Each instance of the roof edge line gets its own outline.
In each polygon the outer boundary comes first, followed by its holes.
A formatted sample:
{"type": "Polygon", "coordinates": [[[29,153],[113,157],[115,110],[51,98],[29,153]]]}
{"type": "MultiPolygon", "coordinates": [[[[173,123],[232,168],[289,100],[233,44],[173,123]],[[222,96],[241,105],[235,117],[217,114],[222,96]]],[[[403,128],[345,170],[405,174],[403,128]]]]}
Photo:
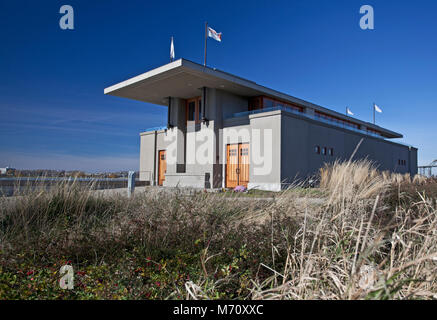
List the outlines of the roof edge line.
{"type": "Polygon", "coordinates": [[[104,88],[104,94],[108,94],[115,91],[120,89],[128,85],[130,85],[140,81],[154,76],[166,71],[168,71],[182,66],[183,64],[184,59],[180,58],[182,59],[179,59],[164,65],[151,70],[134,77],[128,79],[120,82],[108,87],[104,88]]]}

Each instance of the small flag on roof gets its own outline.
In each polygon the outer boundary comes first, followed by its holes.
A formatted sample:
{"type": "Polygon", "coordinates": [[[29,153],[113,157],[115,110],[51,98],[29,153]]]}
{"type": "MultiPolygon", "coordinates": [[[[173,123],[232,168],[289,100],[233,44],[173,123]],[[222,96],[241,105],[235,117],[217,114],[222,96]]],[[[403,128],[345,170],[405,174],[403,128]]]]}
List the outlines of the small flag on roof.
{"type": "Polygon", "coordinates": [[[375,112],[382,113],[382,109],[380,108],[374,103],[373,106],[373,123],[376,124],[375,116],[375,112]]]}
{"type": "Polygon", "coordinates": [[[349,115],[353,116],[354,114],[347,106],[346,111],[347,115],[349,115]]]}
{"type": "Polygon", "coordinates": [[[209,27],[208,28],[208,37],[210,37],[216,40],[217,41],[221,42],[222,40],[222,33],[219,33],[217,32],[213,29],[209,27]]]}

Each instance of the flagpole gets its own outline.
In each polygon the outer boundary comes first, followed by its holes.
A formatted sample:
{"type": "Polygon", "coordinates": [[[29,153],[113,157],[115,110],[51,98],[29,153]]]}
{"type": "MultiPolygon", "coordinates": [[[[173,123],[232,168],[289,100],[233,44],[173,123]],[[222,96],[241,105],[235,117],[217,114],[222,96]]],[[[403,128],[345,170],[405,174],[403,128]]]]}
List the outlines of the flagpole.
{"type": "Polygon", "coordinates": [[[206,68],[207,56],[207,27],[208,23],[206,21],[205,24],[205,40],[204,55],[204,65],[206,68]]]}
{"type": "Polygon", "coordinates": [[[373,124],[375,125],[376,124],[375,117],[375,102],[373,105],[373,124]]]}

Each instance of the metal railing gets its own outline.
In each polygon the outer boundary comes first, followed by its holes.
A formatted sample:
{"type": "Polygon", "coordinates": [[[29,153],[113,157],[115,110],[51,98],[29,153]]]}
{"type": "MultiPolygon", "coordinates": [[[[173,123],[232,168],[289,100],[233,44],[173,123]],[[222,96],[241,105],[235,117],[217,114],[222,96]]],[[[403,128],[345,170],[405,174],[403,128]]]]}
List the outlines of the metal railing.
{"type": "MultiPolygon", "coordinates": [[[[255,110],[243,112],[236,113],[223,117],[226,119],[246,117],[250,115],[258,114],[263,113],[274,111],[283,111],[291,113],[310,119],[332,125],[336,127],[342,128],[376,138],[386,140],[386,138],[380,135],[370,131],[359,129],[352,125],[350,125],[346,122],[339,122],[325,118],[316,114],[312,115],[289,107],[281,106],[273,107],[255,110]]],[[[165,130],[168,128],[165,125],[160,127],[155,127],[146,129],[142,132],[149,132],[165,130]]],[[[400,144],[408,147],[412,147],[411,145],[396,141],[397,144],[400,144]]]]}
{"type": "Polygon", "coordinates": [[[143,132],[151,132],[156,131],[167,130],[167,126],[160,126],[156,127],[148,128],[142,131],[143,132]]]}
{"type": "Polygon", "coordinates": [[[437,171],[437,160],[435,160],[426,166],[419,166],[418,168],[419,174],[430,177],[435,176],[434,172],[437,171]]]}
{"type": "MultiPolygon", "coordinates": [[[[333,120],[327,119],[320,116],[306,113],[288,107],[282,106],[273,107],[244,112],[235,113],[225,118],[227,119],[245,117],[250,115],[268,112],[273,111],[284,111],[314,120],[332,125],[338,127],[342,128],[356,132],[370,136],[384,140],[385,140],[385,137],[369,131],[360,129],[348,124],[344,122],[343,123],[337,122],[333,120]]],[[[395,142],[409,147],[412,146],[399,142],[395,142]]]]}
{"type": "Polygon", "coordinates": [[[273,107],[243,112],[235,113],[224,118],[228,119],[231,118],[243,117],[255,114],[263,113],[267,112],[276,111],[280,110],[294,113],[302,115],[304,113],[299,111],[289,108],[282,106],[276,106],[278,107],[273,107]]]}

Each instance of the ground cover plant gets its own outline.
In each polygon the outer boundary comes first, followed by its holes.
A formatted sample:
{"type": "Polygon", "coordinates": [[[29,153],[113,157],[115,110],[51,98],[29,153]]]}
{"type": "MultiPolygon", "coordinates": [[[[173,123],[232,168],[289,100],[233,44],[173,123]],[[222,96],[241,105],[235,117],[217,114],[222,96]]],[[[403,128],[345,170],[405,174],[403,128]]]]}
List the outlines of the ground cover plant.
{"type": "Polygon", "coordinates": [[[176,190],[172,192],[151,188],[130,198],[119,195],[110,196],[72,184],[61,184],[49,190],[28,189],[14,198],[0,197],[0,299],[437,299],[437,180],[379,172],[369,161],[328,164],[320,173],[320,186],[316,191],[288,190],[264,199],[254,192],[255,197],[235,197],[214,193],[197,192],[189,194],[176,190]],[[74,290],[64,290],[59,287],[60,269],[65,263],[74,267],[74,290]]]}

